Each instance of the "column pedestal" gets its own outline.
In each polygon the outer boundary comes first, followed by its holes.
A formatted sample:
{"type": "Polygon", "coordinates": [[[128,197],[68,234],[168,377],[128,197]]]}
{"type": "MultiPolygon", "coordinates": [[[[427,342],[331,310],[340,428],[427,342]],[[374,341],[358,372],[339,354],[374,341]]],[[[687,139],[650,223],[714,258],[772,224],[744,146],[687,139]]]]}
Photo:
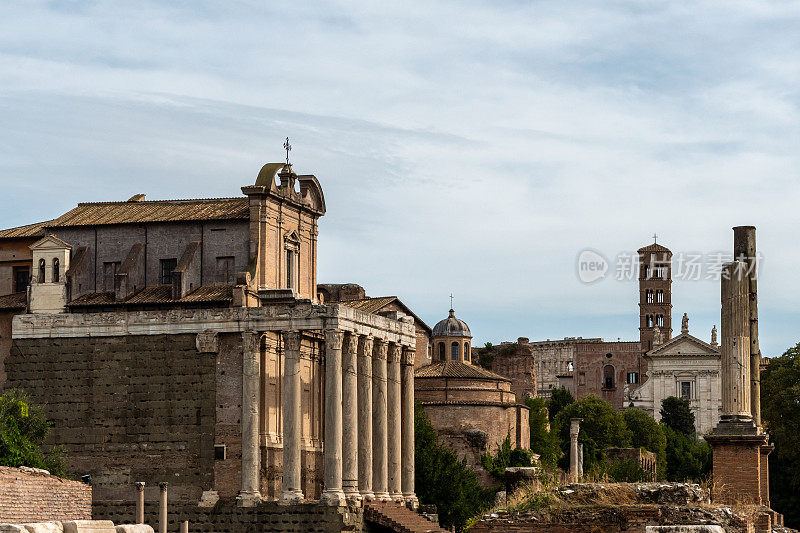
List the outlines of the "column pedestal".
{"type": "Polygon", "coordinates": [[[762,505],[769,496],[762,491],[763,480],[761,471],[762,463],[762,449],[766,447],[768,438],[753,422],[733,421],[723,420],[705,439],[713,448],[713,469],[714,483],[712,491],[712,498],[715,503],[730,504],[749,504],[762,505]]]}

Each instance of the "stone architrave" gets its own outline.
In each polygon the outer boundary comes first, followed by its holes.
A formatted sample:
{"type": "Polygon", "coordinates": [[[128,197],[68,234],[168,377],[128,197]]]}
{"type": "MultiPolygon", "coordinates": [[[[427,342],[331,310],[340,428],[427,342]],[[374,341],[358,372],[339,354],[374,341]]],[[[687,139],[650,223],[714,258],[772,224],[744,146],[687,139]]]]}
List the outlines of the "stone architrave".
{"type": "Polygon", "coordinates": [[[344,333],[338,330],[325,330],[325,430],[324,453],[324,488],[320,499],[320,503],[333,506],[341,506],[346,504],[345,494],[342,489],[342,349],[344,333]]]}
{"type": "Polygon", "coordinates": [[[415,350],[410,348],[403,348],[401,367],[402,391],[402,492],[405,503],[413,509],[417,508],[419,503],[415,493],[414,416],[414,368],[415,350]]]}
{"type": "Polygon", "coordinates": [[[373,388],[372,401],[373,437],[373,490],[375,498],[380,501],[391,501],[388,489],[387,425],[387,358],[388,342],[375,338],[373,352],[373,372],[372,382],[373,388]]]}
{"type": "Polygon", "coordinates": [[[373,452],[372,387],[372,372],[373,340],[372,336],[360,336],[358,346],[358,367],[357,371],[358,393],[358,455],[359,489],[362,496],[367,501],[374,500],[374,494],[372,490],[373,462],[373,452]]]}
{"type": "Polygon", "coordinates": [[[243,348],[242,355],[242,417],[241,421],[242,433],[242,485],[237,500],[237,505],[247,507],[252,506],[261,500],[259,485],[259,468],[260,460],[259,427],[260,360],[259,345],[260,335],[252,332],[242,333],[243,348]]]}
{"type": "Polygon", "coordinates": [[[345,339],[342,355],[342,487],[348,502],[356,504],[363,499],[359,491],[358,476],[358,404],[357,385],[358,380],[357,369],[358,336],[349,333],[345,339]]]}
{"type": "Polygon", "coordinates": [[[282,333],[284,353],[283,395],[282,417],[283,431],[283,463],[282,492],[278,503],[289,505],[302,501],[304,496],[301,487],[301,380],[300,351],[301,337],[299,331],[287,331],[282,333]]]}
{"type": "Polygon", "coordinates": [[[401,463],[402,431],[401,418],[402,414],[401,395],[401,371],[400,364],[402,348],[399,344],[391,343],[388,351],[387,374],[387,451],[388,477],[388,489],[391,499],[397,502],[403,502],[401,478],[401,463]]]}

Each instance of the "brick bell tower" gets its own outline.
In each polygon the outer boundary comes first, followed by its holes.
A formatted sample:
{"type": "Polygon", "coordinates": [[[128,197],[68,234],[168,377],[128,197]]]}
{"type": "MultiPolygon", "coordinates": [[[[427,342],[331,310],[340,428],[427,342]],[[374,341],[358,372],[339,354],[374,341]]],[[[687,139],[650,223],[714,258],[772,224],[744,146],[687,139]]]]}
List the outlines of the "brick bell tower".
{"type": "Polygon", "coordinates": [[[659,329],[661,342],[665,342],[671,339],[672,332],[671,319],[671,265],[672,253],[669,249],[655,242],[638,250],[639,259],[640,333],[641,354],[645,353],[654,347],[655,334],[655,327],[659,329]]]}

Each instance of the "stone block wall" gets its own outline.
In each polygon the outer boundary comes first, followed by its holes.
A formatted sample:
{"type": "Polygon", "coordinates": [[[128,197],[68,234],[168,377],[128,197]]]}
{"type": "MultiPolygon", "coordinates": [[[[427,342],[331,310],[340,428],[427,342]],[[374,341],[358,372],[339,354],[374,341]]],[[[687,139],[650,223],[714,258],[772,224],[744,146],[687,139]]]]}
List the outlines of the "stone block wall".
{"type": "Polygon", "coordinates": [[[53,422],[53,429],[47,443],[64,446],[68,470],[76,474],[91,474],[95,485],[94,500],[128,499],[133,481],[144,481],[154,487],[159,481],[169,481],[171,498],[198,501],[203,490],[213,489],[214,433],[216,385],[215,378],[216,354],[197,353],[194,334],[45,339],[17,339],[6,362],[7,387],[18,387],[29,393],[34,402],[44,405],[46,414],[53,422]]]}
{"type": "MultiPolygon", "coordinates": [[[[169,505],[167,531],[178,532],[180,522],[189,520],[189,531],[196,532],[230,533],[253,532],[317,533],[364,532],[362,509],[329,507],[316,504],[300,504],[289,506],[280,506],[275,502],[263,502],[255,507],[247,508],[238,507],[232,502],[220,502],[212,508],[202,508],[192,504],[181,503],[169,505]]],[[[135,504],[128,502],[99,502],[93,506],[93,515],[95,519],[112,520],[116,523],[129,523],[135,518],[135,504]]],[[[145,505],[145,522],[157,528],[158,524],[158,503],[147,501],[145,505]]]]}
{"type": "Polygon", "coordinates": [[[0,466],[0,523],[22,523],[42,521],[91,519],[92,487],[80,482],[57,477],[40,470],[0,466]]]}

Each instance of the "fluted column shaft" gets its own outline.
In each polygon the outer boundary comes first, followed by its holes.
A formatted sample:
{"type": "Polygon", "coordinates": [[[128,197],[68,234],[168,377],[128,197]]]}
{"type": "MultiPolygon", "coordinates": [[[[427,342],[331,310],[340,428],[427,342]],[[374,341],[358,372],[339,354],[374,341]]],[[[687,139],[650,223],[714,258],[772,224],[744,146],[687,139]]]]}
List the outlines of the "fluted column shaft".
{"type": "Polygon", "coordinates": [[[343,332],[336,330],[325,330],[325,397],[324,488],[320,501],[324,504],[337,506],[346,504],[345,496],[342,487],[342,356],[343,332]]]}
{"type": "Polygon", "coordinates": [[[259,483],[259,470],[260,456],[259,433],[260,358],[259,345],[260,335],[251,332],[243,334],[242,370],[242,415],[241,419],[242,437],[242,467],[241,472],[242,480],[241,489],[236,501],[241,506],[252,506],[261,499],[259,483]]]}
{"type": "Polygon", "coordinates": [[[285,504],[292,504],[300,501],[304,498],[301,486],[301,392],[300,333],[296,331],[288,331],[282,333],[284,362],[283,385],[282,422],[283,428],[283,466],[282,493],[278,502],[285,504]]]}
{"type": "Polygon", "coordinates": [[[574,418],[570,420],[570,452],[569,477],[571,483],[577,483],[579,480],[578,457],[579,451],[578,440],[580,428],[580,422],[583,420],[579,418],[574,418]]]}
{"type": "Polygon", "coordinates": [[[352,334],[348,334],[345,339],[342,356],[342,488],[348,501],[355,504],[362,499],[359,489],[358,478],[358,401],[357,382],[358,378],[357,361],[358,337],[352,334]]]}
{"type": "Polygon", "coordinates": [[[368,336],[360,336],[358,344],[358,362],[357,373],[358,395],[358,481],[360,493],[365,500],[374,500],[374,494],[372,490],[373,461],[372,441],[373,437],[372,404],[372,370],[373,338],[368,336]]]}
{"type": "Polygon", "coordinates": [[[413,508],[418,507],[418,500],[415,493],[415,467],[414,410],[414,363],[415,353],[413,349],[405,348],[403,352],[403,357],[401,362],[402,414],[402,494],[405,502],[413,508]]]}
{"type": "Polygon", "coordinates": [[[388,477],[388,489],[391,499],[399,502],[403,501],[401,482],[401,447],[402,441],[401,410],[401,375],[400,362],[402,350],[400,345],[392,343],[389,347],[387,369],[387,441],[388,477]]]}
{"type": "Polygon", "coordinates": [[[387,350],[388,346],[386,341],[376,339],[374,343],[373,356],[373,380],[372,408],[373,430],[373,489],[375,498],[381,501],[387,501],[391,499],[388,490],[387,426],[387,350]]]}
{"type": "Polygon", "coordinates": [[[721,320],[722,340],[721,344],[722,410],[722,416],[727,419],[744,420],[751,420],[750,340],[749,307],[749,279],[741,274],[746,270],[746,263],[739,261],[723,264],[721,284],[722,311],[721,320]]]}

